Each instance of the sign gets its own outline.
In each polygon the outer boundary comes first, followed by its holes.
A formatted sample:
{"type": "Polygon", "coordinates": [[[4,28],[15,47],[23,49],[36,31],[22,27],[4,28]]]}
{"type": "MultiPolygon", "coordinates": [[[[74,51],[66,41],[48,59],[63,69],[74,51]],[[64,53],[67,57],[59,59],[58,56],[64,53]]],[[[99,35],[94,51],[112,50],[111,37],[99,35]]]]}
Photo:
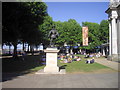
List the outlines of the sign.
{"type": "Polygon", "coordinates": [[[82,36],[83,42],[83,46],[87,46],[88,44],[88,27],[84,26],[86,27],[82,27],[82,36]]]}

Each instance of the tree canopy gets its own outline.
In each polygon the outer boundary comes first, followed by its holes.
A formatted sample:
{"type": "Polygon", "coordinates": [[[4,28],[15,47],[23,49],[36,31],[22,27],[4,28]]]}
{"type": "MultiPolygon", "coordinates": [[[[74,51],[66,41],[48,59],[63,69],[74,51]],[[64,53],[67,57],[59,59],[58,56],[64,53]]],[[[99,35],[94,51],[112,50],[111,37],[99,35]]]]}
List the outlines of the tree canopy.
{"type": "Polygon", "coordinates": [[[104,43],[108,43],[109,35],[109,24],[108,20],[102,20],[100,24],[99,33],[99,37],[102,45],[103,42],[104,43]]]}
{"type": "Polygon", "coordinates": [[[57,40],[57,44],[64,45],[65,41],[68,45],[71,45],[72,46],[82,42],[81,38],[82,34],[81,32],[81,28],[80,24],[76,22],[77,21],[73,19],[69,19],[68,21],[63,22],[57,21],[59,22],[55,22],[56,26],[56,28],[58,31],[60,36],[59,36],[57,40]]]}
{"type": "Polygon", "coordinates": [[[43,45],[48,45],[49,44],[49,40],[48,35],[49,31],[52,29],[53,23],[52,17],[48,16],[46,16],[44,20],[44,23],[40,25],[39,24],[39,29],[41,33],[42,38],[41,43],[45,44],[43,45]]]}
{"type": "Polygon", "coordinates": [[[39,37],[41,33],[39,32],[38,27],[39,25],[43,23],[44,17],[48,15],[47,12],[47,7],[45,3],[41,2],[4,2],[2,5],[2,9],[3,13],[2,11],[3,21],[3,26],[2,24],[3,29],[2,34],[3,32],[3,43],[12,43],[10,44],[14,45],[14,53],[16,56],[17,45],[18,43],[24,41],[22,42],[26,42],[30,44],[36,44],[40,40],[39,38],[41,37],[39,37]]]}

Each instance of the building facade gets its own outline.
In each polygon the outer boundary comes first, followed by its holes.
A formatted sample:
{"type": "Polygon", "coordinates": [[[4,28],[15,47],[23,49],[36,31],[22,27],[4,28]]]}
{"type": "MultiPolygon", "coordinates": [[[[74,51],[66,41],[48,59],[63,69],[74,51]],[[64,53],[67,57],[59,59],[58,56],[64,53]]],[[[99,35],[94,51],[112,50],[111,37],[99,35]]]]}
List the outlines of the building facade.
{"type": "Polygon", "coordinates": [[[109,59],[115,61],[116,61],[120,60],[120,35],[119,37],[120,33],[120,0],[110,0],[110,3],[108,9],[106,11],[107,15],[108,13],[109,27],[109,59]]]}

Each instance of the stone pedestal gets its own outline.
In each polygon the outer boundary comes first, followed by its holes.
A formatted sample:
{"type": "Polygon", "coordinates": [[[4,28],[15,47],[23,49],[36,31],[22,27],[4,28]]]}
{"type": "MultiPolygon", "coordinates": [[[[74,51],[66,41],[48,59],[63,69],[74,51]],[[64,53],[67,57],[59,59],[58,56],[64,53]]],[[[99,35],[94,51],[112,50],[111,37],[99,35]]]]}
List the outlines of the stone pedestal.
{"type": "Polygon", "coordinates": [[[46,54],[46,65],[44,69],[44,72],[47,73],[54,73],[59,72],[59,67],[57,65],[57,53],[60,51],[56,49],[58,48],[48,48],[45,50],[44,51],[46,54]]]}

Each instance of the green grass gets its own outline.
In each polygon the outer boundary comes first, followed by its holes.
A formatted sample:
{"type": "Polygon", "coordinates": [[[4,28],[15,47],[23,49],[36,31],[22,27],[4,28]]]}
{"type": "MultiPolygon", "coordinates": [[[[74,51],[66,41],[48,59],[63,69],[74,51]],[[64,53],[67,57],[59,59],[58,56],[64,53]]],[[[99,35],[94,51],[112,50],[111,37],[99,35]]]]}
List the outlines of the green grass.
{"type": "Polygon", "coordinates": [[[108,69],[108,67],[102,65],[97,63],[90,64],[86,64],[85,61],[85,60],[81,61],[74,61],[71,63],[62,63],[58,62],[59,67],[60,66],[65,66],[63,65],[67,66],[65,67],[67,72],[69,73],[78,72],[91,72],[96,71],[102,69],[108,69]]]}
{"type": "MultiPolygon", "coordinates": [[[[2,68],[3,72],[27,72],[25,71],[35,72],[39,70],[44,68],[45,66],[46,65],[41,65],[41,62],[39,54],[38,56],[25,56],[25,60],[22,60],[22,57],[19,57],[15,59],[11,58],[6,58],[2,59],[2,68]]],[[[58,60],[58,66],[65,66],[66,71],[67,73],[82,72],[92,72],[97,71],[103,69],[111,69],[107,67],[97,63],[90,64],[86,64],[85,61],[86,60],[83,55],[77,55],[75,56],[80,56],[82,60],[83,61],[74,61],[71,63],[60,63],[60,60],[58,60]]]]}
{"type": "Polygon", "coordinates": [[[37,71],[41,69],[44,69],[45,65],[41,66],[40,66],[30,69],[32,71],[37,71]]]}
{"type": "MultiPolygon", "coordinates": [[[[79,72],[77,73],[82,72],[95,72],[103,69],[107,69],[112,70],[112,69],[106,66],[96,63],[96,62],[92,64],[87,64],[86,65],[85,60],[90,59],[92,58],[86,58],[88,59],[84,58],[84,55],[77,55],[75,56],[80,56],[82,60],[83,61],[74,61],[71,63],[60,63],[60,60],[58,60],[58,66],[61,67],[61,66],[66,69],[67,74],[68,73],[70,73],[79,72]]],[[[34,71],[37,71],[44,68],[45,66],[46,65],[42,66],[39,66],[32,69],[30,70],[34,71]]]]}
{"type": "MultiPolygon", "coordinates": [[[[77,55],[75,56],[80,56],[82,60],[83,61],[74,61],[71,63],[60,63],[60,59],[58,62],[58,65],[61,66],[65,66],[66,70],[68,73],[81,72],[93,72],[103,69],[110,69],[109,67],[96,63],[96,62],[92,64],[87,64],[86,65],[85,60],[90,59],[90,58],[85,59],[83,55],[77,55]]],[[[111,70],[112,70],[113,69],[111,69],[111,70]]]]}

